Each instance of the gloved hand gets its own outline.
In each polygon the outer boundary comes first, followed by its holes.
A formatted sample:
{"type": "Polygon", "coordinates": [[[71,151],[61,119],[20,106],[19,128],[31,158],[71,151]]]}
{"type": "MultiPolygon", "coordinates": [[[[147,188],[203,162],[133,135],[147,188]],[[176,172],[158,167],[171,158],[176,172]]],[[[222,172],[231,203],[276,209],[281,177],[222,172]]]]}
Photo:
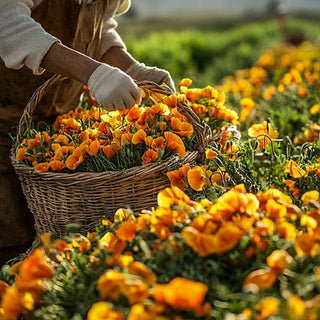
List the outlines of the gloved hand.
{"type": "Polygon", "coordinates": [[[135,103],[139,103],[141,100],[141,89],[134,83],[133,79],[119,69],[103,63],[97,68],[94,71],[89,78],[87,85],[92,95],[97,101],[97,102],[105,107],[109,111],[117,109],[120,110],[133,107],[135,103]]]}
{"type": "Polygon", "coordinates": [[[160,69],[156,67],[151,67],[147,66],[144,64],[137,61],[134,61],[126,71],[126,73],[132,77],[134,79],[138,81],[143,81],[147,80],[152,81],[160,85],[164,83],[168,86],[175,92],[175,85],[171,77],[170,73],[166,70],[160,69]]]}

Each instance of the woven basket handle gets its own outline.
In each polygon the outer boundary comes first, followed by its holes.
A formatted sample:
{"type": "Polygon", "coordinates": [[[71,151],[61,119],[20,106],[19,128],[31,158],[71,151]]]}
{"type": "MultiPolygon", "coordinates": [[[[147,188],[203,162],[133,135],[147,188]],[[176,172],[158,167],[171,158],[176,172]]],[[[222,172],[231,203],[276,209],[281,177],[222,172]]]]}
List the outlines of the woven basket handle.
{"type": "MultiPolygon", "coordinates": [[[[207,145],[208,137],[211,137],[211,133],[209,127],[203,125],[199,117],[193,110],[186,101],[178,101],[178,105],[180,113],[184,115],[188,118],[192,125],[193,125],[197,141],[195,148],[199,153],[200,160],[204,155],[207,145]]],[[[137,83],[140,88],[168,96],[175,93],[169,87],[165,86],[161,86],[151,81],[143,81],[137,83]]]]}
{"type": "Polygon", "coordinates": [[[23,139],[24,134],[29,124],[29,120],[31,119],[34,112],[35,111],[38,104],[42,98],[52,87],[52,86],[61,81],[62,81],[68,77],[60,75],[59,74],[55,74],[35,90],[24,109],[24,110],[19,122],[17,134],[17,139],[15,145],[16,147],[20,144],[23,139]]]}

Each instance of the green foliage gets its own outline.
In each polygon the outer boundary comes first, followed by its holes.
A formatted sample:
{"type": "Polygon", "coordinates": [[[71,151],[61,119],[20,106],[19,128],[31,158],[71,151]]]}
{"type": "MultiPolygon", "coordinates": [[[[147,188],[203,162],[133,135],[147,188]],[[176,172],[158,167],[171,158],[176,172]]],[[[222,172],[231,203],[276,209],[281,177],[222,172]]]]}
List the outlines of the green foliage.
{"type": "MultiPolygon", "coordinates": [[[[228,28],[225,24],[225,29],[216,28],[200,30],[191,25],[185,30],[170,30],[170,23],[161,27],[152,28],[152,22],[148,22],[148,28],[139,33],[130,27],[130,22],[125,26],[119,25],[119,31],[127,46],[129,52],[138,60],[143,62],[147,65],[154,65],[168,70],[176,82],[185,77],[191,77],[199,87],[209,84],[216,85],[226,76],[237,70],[250,67],[263,51],[281,40],[281,35],[275,20],[257,22],[245,23],[228,28]]],[[[315,40],[319,33],[320,27],[319,23],[315,21],[293,19],[288,22],[288,30],[307,34],[310,40],[315,40]]]]}

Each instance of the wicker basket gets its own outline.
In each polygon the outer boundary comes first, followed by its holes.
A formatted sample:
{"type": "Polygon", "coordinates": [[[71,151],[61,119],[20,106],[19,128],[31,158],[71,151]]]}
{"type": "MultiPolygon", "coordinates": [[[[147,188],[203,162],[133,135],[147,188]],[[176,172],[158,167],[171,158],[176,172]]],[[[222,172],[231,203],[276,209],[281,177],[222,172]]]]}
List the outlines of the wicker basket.
{"type": "MultiPolygon", "coordinates": [[[[83,172],[69,173],[60,173],[56,172],[38,173],[31,167],[21,162],[16,160],[16,152],[31,118],[40,100],[49,90],[55,84],[66,77],[55,75],[35,91],[25,108],[18,127],[17,141],[11,152],[11,161],[15,170],[19,177],[24,194],[27,200],[28,206],[35,219],[35,228],[38,235],[48,232],[55,233],[58,237],[67,233],[66,224],[76,223],[81,226],[81,233],[94,230],[94,226],[104,217],[111,219],[118,208],[130,208],[134,211],[139,211],[143,209],[149,209],[156,205],[157,195],[159,191],[169,186],[169,181],[165,173],[169,169],[173,169],[180,165],[187,163],[194,163],[204,150],[205,146],[204,129],[198,117],[186,103],[180,103],[180,111],[188,117],[194,126],[197,138],[197,150],[190,152],[183,158],[172,157],[166,161],[149,164],[125,170],[125,174],[121,171],[111,171],[96,173],[83,172]]],[[[143,88],[168,95],[172,93],[166,88],[158,86],[151,82],[138,83],[143,88]]]]}

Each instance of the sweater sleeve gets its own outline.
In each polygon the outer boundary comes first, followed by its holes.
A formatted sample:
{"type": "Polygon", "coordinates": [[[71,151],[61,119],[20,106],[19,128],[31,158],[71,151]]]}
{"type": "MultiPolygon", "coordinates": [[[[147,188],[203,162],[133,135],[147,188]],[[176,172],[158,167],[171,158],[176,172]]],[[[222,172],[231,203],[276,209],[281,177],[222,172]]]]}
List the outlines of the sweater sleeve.
{"type": "Polygon", "coordinates": [[[110,48],[115,46],[123,48],[126,50],[126,46],[125,44],[116,30],[117,24],[116,20],[114,18],[115,15],[121,15],[127,12],[131,5],[131,0],[121,0],[117,10],[110,15],[110,12],[106,12],[104,16],[104,23],[102,33],[101,45],[99,49],[99,57],[102,57],[104,53],[108,51],[110,48]]]}
{"type": "Polygon", "coordinates": [[[31,18],[31,11],[34,6],[36,1],[28,0],[0,0],[0,57],[8,68],[17,69],[25,66],[32,70],[34,74],[41,74],[44,70],[40,65],[44,56],[52,45],[60,40],[46,32],[41,25],[31,18]]]}

